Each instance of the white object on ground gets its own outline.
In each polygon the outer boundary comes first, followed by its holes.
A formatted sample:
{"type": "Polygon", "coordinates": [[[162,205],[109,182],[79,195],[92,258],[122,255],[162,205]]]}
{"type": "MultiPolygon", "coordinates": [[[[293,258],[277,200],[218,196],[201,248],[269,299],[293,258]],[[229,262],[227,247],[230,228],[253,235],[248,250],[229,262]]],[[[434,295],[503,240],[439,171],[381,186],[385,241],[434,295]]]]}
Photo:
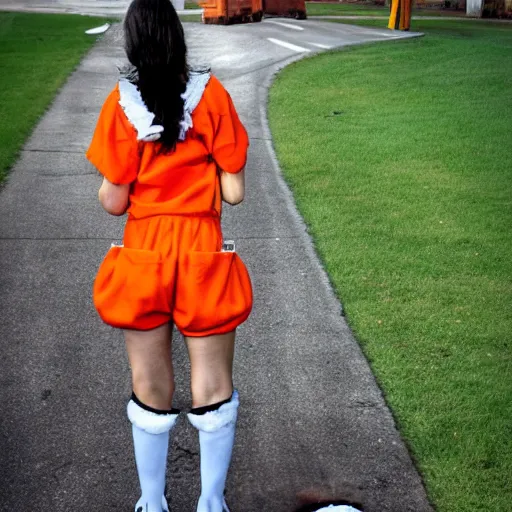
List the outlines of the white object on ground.
{"type": "Polygon", "coordinates": [[[86,34],[91,35],[101,34],[105,32],[110,28],[110,24],[108,23],[104,24],[104,25],[90,29],[85,31],[86,34]]]}
{"type": "Polygon", "coordinates": [[[359,510],[347,505],[342,505],[340,506],[330,505],[327,507],[322,508],[317,511],[318,512],[360,512],[359,510]]]}

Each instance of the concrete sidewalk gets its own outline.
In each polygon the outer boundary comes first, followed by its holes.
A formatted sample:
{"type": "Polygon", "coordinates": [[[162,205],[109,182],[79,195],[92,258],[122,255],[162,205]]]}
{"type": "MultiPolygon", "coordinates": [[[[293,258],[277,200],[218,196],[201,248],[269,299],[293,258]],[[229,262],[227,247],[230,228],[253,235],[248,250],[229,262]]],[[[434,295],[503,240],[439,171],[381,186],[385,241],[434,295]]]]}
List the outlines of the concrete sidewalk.
{"type": "MultiPolygon", "coordinates": [[[[101,179],[83,157],[103,101],[116,80],[116,65],[124,60],[118,27],[107,32],[73,74],[35,130],[0,195],[0,307],[3,315],[0,325],[0,397],[4,412],[0,417],[0,511],[76,512],[133,510],[138,491],[125,405],[130,391],[129,369],[120,332],[102,325],[91,304],[91,286],[97,267],[112,241],[122,238],[123,220],[105,215],[96,199],[101,179]]],[[[233,238],[252,275],[255,289],[255,310],[249,321],[239,331],[235,372],[242,405],[233,466],[228,485],[228,499],[233,512],[291,512],[297,492],[320,485],[334,488],[342,498],[345,493],[362,494],[368,512],[424,512],[431,511],[420,479],[367,364],[344,319],[275,160],[265,114],[267,90],[275,71],[303,55],[271,44],[267,37],[277,26],[266,23],[248,26],[221,27],[186,24],[191,59],[214,62],[214,71],[230,90],[251,138],[247,177],[247,197],[243,206],[225,209],[224,230],[226,237],[233,238]]],[[[197,435],[185,420],[177,426],[170,457],[168,481],[174,512],[192,512],[199,491],[197,435]]],[[[386,39],[386,35],[363,28],[303,23],[307,36],[338,38],[338,45],[386,39]]],[[[187,357],[180,336],[173,343],[177,378],[176,407],[186,408],[189,402],[187,357]]]]}

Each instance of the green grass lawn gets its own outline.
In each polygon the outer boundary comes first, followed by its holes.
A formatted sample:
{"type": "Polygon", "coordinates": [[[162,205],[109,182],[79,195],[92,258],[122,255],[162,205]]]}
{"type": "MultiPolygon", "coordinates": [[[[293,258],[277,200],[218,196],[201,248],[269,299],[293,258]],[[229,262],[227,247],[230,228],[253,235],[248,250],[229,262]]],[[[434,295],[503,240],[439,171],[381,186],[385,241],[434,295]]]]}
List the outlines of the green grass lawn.
{"type": "MultiPolygon", "coordinates": [[[[280,74],[270,92],[269,117],[277,153],[285,175],[346,312],[347,319],[364,350],[425,479],[429,495],[440,512],[511,511],[512,494],[512,202],[512,27],[507,25],[444,21],[417,21],[412,29],[427,33],[424,38],[367,45],[316,56],[290,66],[280,74]]],[[[385,26],[383,20],[364,25],[385,26]]]]}
{"type": "Polygon", "coordinates": [[[0,107],[0,182],[4,179],[9,168],[13,164],[20,149],[36,123],[58,90],[84,54],[96,40],[95,36],[84,35],[85,30],[105,23],[105,19],[68,15],[29,14],[0,12],[0,107]]]}
{"type": "MultiPolygon", "coordinates": [[[[307,10],[307,15],[312,16],[339,15],[342,16],[389,16],[389,7],[375,5],[374,3],[336,3],[306,2],[307,10]]],[[[447,16],[464,15],[464,11],[441,10],[426,8],[422,9],[413,9],[413,16],[447,16]]]]}
{"type": "MultiPolygon", "coordinates": [[[[202,16],[199,14],[181,14],[180,18],[182,22],[191,22],[195,23],[202,22],[202,16]]],[[[190,10],[194,10],[199,9],[201,8],[197,2],[190,1],[186,1],[185,4],[185,9],[190,10]]]]}
{"type": "Polygon", "coordinates": [[[365,15],[366,16],[384,16],[389,15],[389,8],[384,6],[379,6],[372,3],[365,4],[347,3],[334,3],[328,2],[324,3],[316,2],[306,2],[306,6],[307,14],[311,16],[336,15],[349,16],[365,15]]]}

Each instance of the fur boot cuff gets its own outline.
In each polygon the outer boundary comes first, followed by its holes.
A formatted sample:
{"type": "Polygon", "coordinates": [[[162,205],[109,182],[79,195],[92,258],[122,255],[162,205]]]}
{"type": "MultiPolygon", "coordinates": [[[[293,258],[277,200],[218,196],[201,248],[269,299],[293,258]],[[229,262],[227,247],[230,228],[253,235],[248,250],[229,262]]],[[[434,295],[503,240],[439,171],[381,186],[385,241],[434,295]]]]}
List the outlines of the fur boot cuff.
{"type": "Polygon", "coordinates": [[[217,410],[208,412],[202,415],[197,415],[192,413],[188,413],[187,416],[191,424],[198,430],[206,432],[214,432],[219,430],[226,425],[236,423],[237,417],[237,412],[239,404],[239,396],[237,391],[235,390],[229,402],[224,404],[217,410]]]}
{"type": "Polygon", "coordinates": [[[140,429],[152,434],[161,434],[170,431],[176,423],[179,414],[169,413],[164,413],[162,414],[144,409],[132,399],[129,402],[127,408],[127,414],[131,423],[140,429]]]}

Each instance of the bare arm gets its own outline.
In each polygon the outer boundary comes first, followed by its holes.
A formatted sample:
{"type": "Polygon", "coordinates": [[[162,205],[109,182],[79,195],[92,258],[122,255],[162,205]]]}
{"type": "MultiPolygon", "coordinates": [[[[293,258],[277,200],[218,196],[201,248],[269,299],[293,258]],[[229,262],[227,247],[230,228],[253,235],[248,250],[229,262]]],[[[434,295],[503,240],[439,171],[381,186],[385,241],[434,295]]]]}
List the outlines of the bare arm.
{"type": "Polygon", "coordinates": [[[220,179],[222,198],[224,201],[232,205],[237,205],[243,201],[245,193],[245,171],[243,168],[241,171],[235,174],[220,170],[220,179]]]}
{"type": "Polygon", "coordinates": [[[130,184],[122,185],[117,185],[112,183],[105,178],[104,178],[98,193],[99,200],[103,208],[109,213],[116,216],[124,215],[128,207],[130,184]]]}

